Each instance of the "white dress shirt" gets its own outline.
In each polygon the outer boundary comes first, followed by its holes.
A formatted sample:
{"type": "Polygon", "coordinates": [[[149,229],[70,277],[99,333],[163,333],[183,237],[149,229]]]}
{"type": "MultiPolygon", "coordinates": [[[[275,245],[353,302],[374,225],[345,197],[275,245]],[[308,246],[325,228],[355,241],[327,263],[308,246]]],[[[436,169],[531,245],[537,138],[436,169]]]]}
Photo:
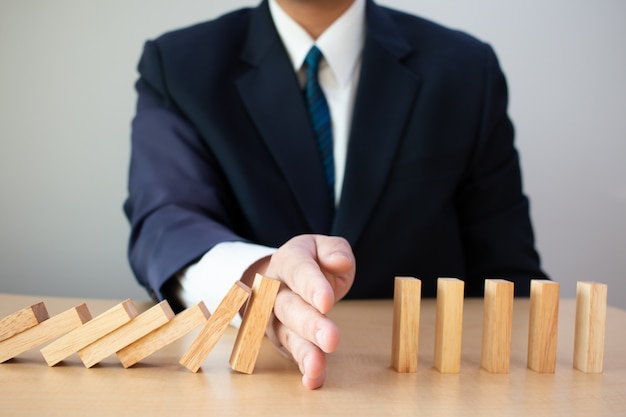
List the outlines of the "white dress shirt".
{"type": "MultiPolygon", "coordinates": [[[[355,0],[351,7],[315,40],[279,6],[275,0],[269,0],[269,6],[273,21],[300,81],[303,87],[305,75],[303,67],[304,60],[311,47],[316,44],[325,58],[321,62],[318,76],[320,85],[327,99],[331,115],[333,135],[333,145],[336,179],[335,186],[336,202],[339,203],[342,189],[351,120],[361,61],[361,54],[365,36],[365,0],[355,0]]],[[[234,282],[240,279],[245,271],[255,262],[275,252],[276,248],[241,242],[225,242],[217,245],[205,254],[197,263],[190,266],[179,274],[180,289],[179,298],[188,307],[204,300],[209,311],[213,312],[234,282]]],[[[237,316],[232,324],[238,325],[241,319],[237,316]]]]}

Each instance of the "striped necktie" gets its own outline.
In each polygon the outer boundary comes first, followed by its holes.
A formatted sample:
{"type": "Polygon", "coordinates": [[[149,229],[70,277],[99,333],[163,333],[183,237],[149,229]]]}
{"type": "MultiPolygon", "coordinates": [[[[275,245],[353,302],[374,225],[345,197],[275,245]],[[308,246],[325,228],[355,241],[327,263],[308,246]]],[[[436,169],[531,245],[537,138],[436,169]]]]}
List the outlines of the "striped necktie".
{"type": "Polygon", "coordinates": [[[334,203],[335,172],[334,167],[332,127],[329,108],[323,92],[319,84],[318,78],[319,64],[322,57],[321,51],[314,45],[305,58],[306,68],[306,80],[304,90],[308,111],[316,137],[331,199],[334,203]]]}

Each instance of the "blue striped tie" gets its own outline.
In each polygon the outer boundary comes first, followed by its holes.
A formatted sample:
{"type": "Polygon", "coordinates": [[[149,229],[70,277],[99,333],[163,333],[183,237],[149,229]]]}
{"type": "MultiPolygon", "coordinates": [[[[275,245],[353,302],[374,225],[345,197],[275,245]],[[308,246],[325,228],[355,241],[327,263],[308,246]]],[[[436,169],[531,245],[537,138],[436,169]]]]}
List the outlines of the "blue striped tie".
{"type": "Polygon", "coordinates": [[[319,64],[322,57],[321,51],[314,45],[305,58],[306,68],[306,81],[304,91],[309,114],[316,137],[325,173],[331,199],[334,204],[334,195],[335,175],[333,153],[333,145],[332,128],[329,108],[323,92],[318,81],[318,76],[319,64]]]}

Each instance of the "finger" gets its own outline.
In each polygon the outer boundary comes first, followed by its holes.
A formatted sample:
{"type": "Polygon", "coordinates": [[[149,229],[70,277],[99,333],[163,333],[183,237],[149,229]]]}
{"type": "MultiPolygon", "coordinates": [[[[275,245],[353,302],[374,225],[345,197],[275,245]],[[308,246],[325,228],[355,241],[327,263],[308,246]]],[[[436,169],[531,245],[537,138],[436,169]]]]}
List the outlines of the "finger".
{"type": "Polygon", "coordinates": [[[346,269],[352,267],[354,263],[354,255],[348,242],[343,238],[336,236],[314,235],[313,237],[315,241],[317,254],[319,259],[328,263],[329,267],[334,266],[334,268],[346,269]]]}
{"type": "Polygon", "coordinates": [[[325,380],[326,376],[326,375],[325,371],[323,374],[316,378],[312,378],[305,374],[303,375],[302,380],[303,385],[309,389],[315,389],[320,388],[323,384],[325,380]]]}
{"type": "Polygon", "coordinates": [[[317,257],[323,272],[330,284],[334,292],[335,302],[344,297],[352,285],[356,270],[356,262],[351,248],[348,242],[344,238],[325,236],[316,236],[317,257]]]}
{"type": "Polygon", "coordinates": [[[297,364],[303,376],[301,381],[307,388],[312,389],[318,388],[323,384],[326,373],[326,358],[324,353],[315,345],[300,336],[295,332],[284,325],[275,319],[274,331],[279,342],[291,355],[297,364]]]}
{"type": "Polygon", "coordinates": [[[327,353],[333,352],[337,347],[340,339],[339,330],[335,324],[325,316],[321,314],[307,303],[298,295],[283,286],[276,298],[274,309],[274,313],[277,319],[288,328],[291,329],[301,337],[313,343],[323,351],[327,353]]]}
{"type": "Polygon", "coordinates": [[[333,289],[327,278],[320,269],[317,259],[317,252],[315,239],[309,235],[295,237],[281,247],[272,257],[266,272],[267,275],[281,280],[293,291],[299,295],[307,302],[323,314],[327,313],[334,302],[335,297],[333,289]]]}

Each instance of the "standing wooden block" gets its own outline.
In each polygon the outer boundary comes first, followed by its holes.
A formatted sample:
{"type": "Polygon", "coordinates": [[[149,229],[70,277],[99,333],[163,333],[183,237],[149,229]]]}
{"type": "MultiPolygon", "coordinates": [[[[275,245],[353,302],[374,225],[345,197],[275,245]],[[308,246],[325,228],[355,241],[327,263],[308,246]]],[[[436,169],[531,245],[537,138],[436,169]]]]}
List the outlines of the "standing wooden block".
{"type": "Polygon", "coordinates": [[[606,284],[591,282],[577,282],[576,313],[575,341],[574,350],[574,367],[586,373],[601,373],[603,369],[604,343],[605,336],[607,301],[607,294],[608,288],[606,284]]]}
{"type": "Polygon", "coordinates": [[[483,318],[483,330],[481,363],[483,368],[489,372],[496,373],[509,373],[511,346],[514,290],[514,283],[506,280],[488,279],[485,282],[485,288],[483,318]]]}
{"type": "Polygon", "coordinates": [[[91,319],[91,315],[86,305],[82,304],[44,321],[38,325],[22,332],[9,339],[0,342],[0,363],[8,360],[20,354],[50,341],[79,327],[91,319]]]}
{"type": "Polygon", "coordinates": [[[458,279],[452,278],[439,278],[437,285],[437,297],[436,318],[435,341],[435,353],[434,366],[440,373],[458,373],[460,370],[462,335],[463,308],[464,298],[464,282],[458,279]]]}
{"type": "Polygon", "coordinates": [[[205,302],[201,302],[191,307],[178,314],[167,323],[127,346],[117,352],[118,358],[126,369],[178,339],[205,323],[209,319],[210,314],[204,303],[205,302]]]}
{"type": "Polygon", "coordinates": [[[128,299],[106,311],[78,328],[63,336],[48,345],[41,350],[43,356],[49,366],[54,366],[59,362],[128,322],[133,318],[137,316],[137,311],[131,299],[128,299]]]}
{"type": "Polygon", "coordinates": [[[280,281],[265,277],[261,275],[257,274],[252,287],[252,294],[244,315],[230,359],[230,363],[233,370],[249,374],[253,372],[257,357],[261,347],[266,328],[273,310],[274,303],[280,286],[280,281]]]}
{"type": "Polygon", "coordinates": [[[554,373],[556,368],[556,357],[558,326],[559,293],[560,285],[556,282],[545,280],[532,280],[531,285],[528,353],[528,368],[539,373],[554,373]]]}
{"type": "Polygon", "coordinates": [[[181,364],[193,372],[197,372],[204,361],[235,316],[240,310],[249,297],[251,292],[250,288],[238,280],[231,288],[224,298],[220,303],[203,328],[180,360],[181,364]]]}
{"type": "Polygon", "coordinates": [[[82,349],[78,353],[87,369],[91,367],[135,341],[168,322],[175,316],[168,302],[165,300],[147,310],[122,326],[107,334],[82,349]]]}
{"type": "Polygon", "coordinates": [[[397,372],[406,373],[412,373],[417,371],[418,355],[420,311],[421,299],[421,280],[410,277],[396,277],[394,284],[394,300],[393,317],[392,340],[392,366],[397,372]]]}
{"type": "Polygon", "coordinates": [[[10,315],[0,319],[0,342],[10,338],[15,335],[35,326],[49,318],[47,310],[44,303],[41,302],[20,310],[10,315]]]}

